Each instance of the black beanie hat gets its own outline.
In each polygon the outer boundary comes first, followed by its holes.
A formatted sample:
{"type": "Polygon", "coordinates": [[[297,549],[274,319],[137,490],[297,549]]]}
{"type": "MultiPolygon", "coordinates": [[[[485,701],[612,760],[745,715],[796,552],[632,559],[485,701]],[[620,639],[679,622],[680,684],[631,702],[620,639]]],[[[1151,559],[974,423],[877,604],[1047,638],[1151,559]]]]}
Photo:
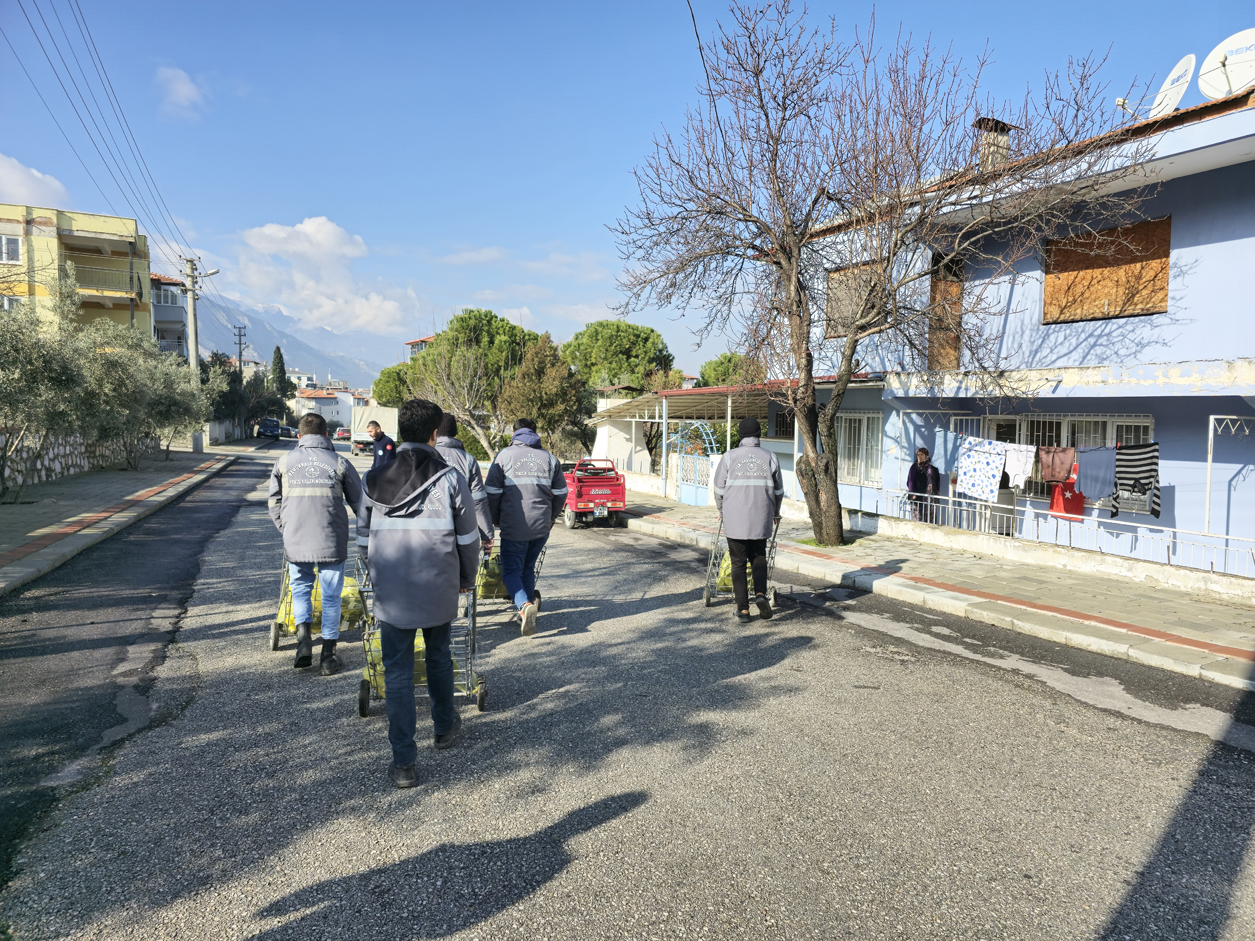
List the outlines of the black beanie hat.
{"type": "Polygon", "coordinates": [[[742,438],[749,437],[760,437],[761,431],[761,427],[759,422],[756,418],[748,417],[741,420],[739,426],[739,433],[742,438]]]}

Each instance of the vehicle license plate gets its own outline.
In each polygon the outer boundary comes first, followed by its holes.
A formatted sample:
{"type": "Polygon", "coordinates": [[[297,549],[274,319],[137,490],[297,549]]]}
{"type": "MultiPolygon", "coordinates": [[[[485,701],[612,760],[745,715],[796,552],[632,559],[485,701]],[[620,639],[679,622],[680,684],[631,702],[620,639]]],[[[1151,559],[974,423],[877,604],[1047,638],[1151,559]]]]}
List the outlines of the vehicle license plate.
{"type": "Polygon", "coordinates": [[[594,517],[599,518],[608,517],[608,508],[604,505],[599,505],[594,508],[594,517]]]}

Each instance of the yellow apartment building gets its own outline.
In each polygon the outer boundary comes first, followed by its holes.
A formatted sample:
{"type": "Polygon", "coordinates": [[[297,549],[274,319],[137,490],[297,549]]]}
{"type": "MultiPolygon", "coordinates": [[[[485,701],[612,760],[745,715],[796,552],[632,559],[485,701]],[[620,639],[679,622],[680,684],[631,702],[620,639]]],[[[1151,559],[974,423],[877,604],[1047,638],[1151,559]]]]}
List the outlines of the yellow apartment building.
{"type": "Polygon", "coordinates": [[[13,299],[33,300],[37,312],[50,312],[52,285],[68,261],[75,265],[84,319],[107,318],[122,325],[129,324],[152,335],[154,329],[151,300],[149,247],[145,236],[139,233],[135,219],[89,213],[0,203],[0,302],[11,304],[13,299]]]}

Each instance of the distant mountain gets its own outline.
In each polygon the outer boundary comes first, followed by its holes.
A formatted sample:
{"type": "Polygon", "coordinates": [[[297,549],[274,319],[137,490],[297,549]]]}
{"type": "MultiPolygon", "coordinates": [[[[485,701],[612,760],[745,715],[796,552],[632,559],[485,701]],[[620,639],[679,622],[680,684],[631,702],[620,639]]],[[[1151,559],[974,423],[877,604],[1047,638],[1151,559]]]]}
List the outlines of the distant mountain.
{"type": "MultiPolygon", "coordinates": [[[[314,373],[320,381],[327,381],[328,377],[345,381],[351,388],[370,388],[382,368],[378,361],[391,362],[396,355],[388,356],[386,348],[380,346],[378,359],[373,361],[348,354],[369,346],[369,342],[385,340],[369,333],[352,341],[331,331],[306,328],[276,308],[244,308],[202,295],[197,304],[198,338],[202,357],[216,350],[236,355],[235,325],[246,327],[245,354],[268,363],[276,345],[282,349],[286,366],[314,373]],[[307,340],[320,341],[317,346],[307,340]]],[[[387,341],[396,347],[404,347],[396,341],[387,341]]]]}
{"type": "Polygon", "coordinates": [[[281,308],[273,305],[261,305],[254,309],[271,325],[319,350],[356,357],[368,362],[392,364],[408,358],[408,350],[404,345],[404,338],[390,337],[363,330],[339,333],[324,327],[309,327],[284,313],[281,308]]]}

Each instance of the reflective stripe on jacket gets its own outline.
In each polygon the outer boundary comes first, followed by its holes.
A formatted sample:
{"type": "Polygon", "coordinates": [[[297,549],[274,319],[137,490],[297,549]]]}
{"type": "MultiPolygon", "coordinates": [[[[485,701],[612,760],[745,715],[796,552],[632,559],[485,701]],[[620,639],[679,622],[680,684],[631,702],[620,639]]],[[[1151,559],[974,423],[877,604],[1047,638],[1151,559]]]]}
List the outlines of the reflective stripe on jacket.
{"type": "Polygon", "coordinates": [[[714,477],[715,502],[723,518],[723,529],[726,537],[737,539],[762,539],[771,537],[775,517],[779,514],[784,494],[783,479],[778,459],[774,453],[761,447],[758,437],[744,437],[738,445],[721,458],[714,477]]]}
{"type": "Polygon", "coordinates": [[[568,487],[558,459],[539,447],[539,436],[527,429],[521,429],[514,434],[512,444],[498,453],[489,470],[485,486],[492,520],[498,526],[502,540],[517,541],[530,541],[547,535],[554,519],[561,514],[565,506],[568,487]]]}
{"type": "Polygon", "coordinates": [[[277,459],[271,473],[268,504],[270,517],[282,533],[286,557],[291,562],[339,564],[347,559],[348,521],[346,502],[356,511],[361,498],[361,482],[357,471],[347,459],[336,452],[330,440],[320,435],[302,435],[295,449],[277,459]]]}
{"type": "Polygon", "coordinates": [[[441,436],[437,438],[436,450],[448,464],[461,472],[467,481],[475,508],[482,540],[492,540],[494,533],[494,529],[488,506],[488,496],[484,486],[483,476],[477,460],[467,452],[459,439],[441,436]]]}
{"type": "Polygon", "coordinates": [[[459,589],[473,589],[478,569],[480,536],[468,484],[461,474],[445,463],[434,447],[403,442],[393,461],[367,474],[358,518],[357,544],[366,554],[373,592],[373,615],[403,630],[436,627],[450,622],[457,614],[459,589]]]}

